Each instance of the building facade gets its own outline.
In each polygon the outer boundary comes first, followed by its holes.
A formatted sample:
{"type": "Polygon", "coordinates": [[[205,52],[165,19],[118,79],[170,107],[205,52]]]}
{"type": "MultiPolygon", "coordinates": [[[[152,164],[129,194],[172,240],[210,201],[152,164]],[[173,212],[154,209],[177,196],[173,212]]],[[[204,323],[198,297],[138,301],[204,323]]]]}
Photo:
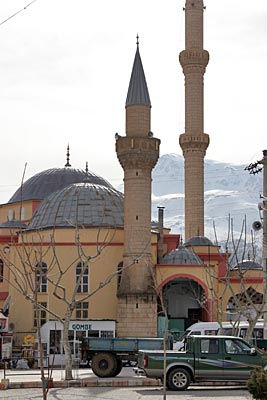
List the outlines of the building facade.
{"type": "Polygon", "coordinates": [[[0,306],[9,319],[9,329],[13,331],[15,347],[20,348],[28,337],[36,337],[37,320],[41,323],[43,344],[48,357],[58,354],[58,363],[62,362],[62,321],[70,304],[72,308],[69,335],[75,355],[76,343],[88,336],[128,336],[151,337],[162,336],[167,314],[169,330],[178,334],[197,321],[222,321],[235,318],[245,310],[253,311],[252,302],[257,310],[262,306],[263,274],[261,266],[249,261],[229,265],[229,254],[222,252],[219,246],[211,242],[204,234],[204,156],[209,143],[209,137],[203,130],[203,77],[208,61],[208,54],[203,48],[203,0],[187,0],[185,6],[186,28],[186,48],[179,56],[185,77],[186,131],[179,137],[185,160],[185,208],[186,240],[183,245],[179,234],[173,234],[164,225],[163,208],[159,209],[158,223],[151,223],[151,172],[159,157],[160,141],[151,131],[151,103],[140,54],[138,41],[126,102],[126,136],[116,135],[115,145],[118,159],[124,171],[124,195],[103,178],[89,171],[71,168],[68,148],[66,166],[40,172],[29,179],[18,189],[7,203],[0,206],[0,306]],[[41,308],[37,311],[32,305],[36,299],[41,308]]]}

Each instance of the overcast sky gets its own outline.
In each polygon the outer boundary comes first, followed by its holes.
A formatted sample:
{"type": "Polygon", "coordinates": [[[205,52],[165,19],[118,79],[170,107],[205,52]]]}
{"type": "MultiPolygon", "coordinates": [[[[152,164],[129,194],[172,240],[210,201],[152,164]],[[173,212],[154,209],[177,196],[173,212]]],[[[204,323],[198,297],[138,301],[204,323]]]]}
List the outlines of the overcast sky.
{"type": "MultiPolygon", "coordinates": [[[[0,172],[0,203],[5,203],[19,186],[24,166],[27,161],[26,179],[43,170],[55,167],[63,167],[66,161],[66,147],[70,145],[71,163],[74,168],[85,168],[87,160],[90,170],[106,178],[116,187],[122,180],[123,174],[115,153],[115,131],[122,135],[125,131],[125,101],[136,48],[136,35],[139,34],[140,51],[152,104],[152,130],[155,136],[161,139],[161,155],[168,153],[182,154],[178,142],[180,134],[184,132],[184,77],[178,61],[178,53],[184,49],[184,0],[36,0],[33,4],[0,26],[0,121],[1,143],[0,172]]],[[[239,164],[248,164],[262,158],[262,151],[267,145],[267,0],[206,0],[204,18],[204,48],[210,52],[210,60],[205,76],[205,132],[209,134],[211,142],[205,158],[239,164]]],[[[31,0],[0,0],[0,23],[27,5],[31,0]]]]}

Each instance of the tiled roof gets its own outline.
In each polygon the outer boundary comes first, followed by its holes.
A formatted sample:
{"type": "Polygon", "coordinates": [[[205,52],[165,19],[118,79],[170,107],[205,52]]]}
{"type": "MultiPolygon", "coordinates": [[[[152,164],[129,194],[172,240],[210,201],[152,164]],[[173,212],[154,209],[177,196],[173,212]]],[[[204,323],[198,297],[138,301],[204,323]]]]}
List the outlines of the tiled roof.
{"type": "Polygon", "coordinates": [[[17,219],[11,219],[13,220],[8,220],[0,224],[0,228],[18,229],[24,229],[26,228],[26,224],[21,221],[15,220],[17,219]]]}
{"type": "Polygon", "coordinates": [[[201,236],[193,236],[195,237],[191,237],[188,241],[187,240],[184,244],[185,247],[190,246],[214,246],[214,245],[207,237],[201,236]]]}
{"type": "Polygon", "coordinates": [[[117,191],[113,188],[91,183],[76,183],[52,194],[41,202],[28,226],[28,230],[34,230],[57,227],[67,227],[71,228],[80,227],[123,227],[123,194],[117,191]]]}
{"type": "Polygon", "coordinates": [[[94,174],[94,173],[72,168],[53,168],[41,172],[35,175],[26,181],[21,188],[18,189],[11,198],[8,203],[11,203],[29,200],[42,200],[52,193],[65,187],[73,183],[87,182],[99,184],[109,187],[112,187],[106,180],[94,174]]]}
{"type": "Polygon", "coordinates": [[[163,257],[161,264],[167,264],[182,265],[186,264],[193,265],[203,265],[203,263],[199,257],[193,252],[183,246],[179,246],[179,247],[171,251],[163,257]]]}

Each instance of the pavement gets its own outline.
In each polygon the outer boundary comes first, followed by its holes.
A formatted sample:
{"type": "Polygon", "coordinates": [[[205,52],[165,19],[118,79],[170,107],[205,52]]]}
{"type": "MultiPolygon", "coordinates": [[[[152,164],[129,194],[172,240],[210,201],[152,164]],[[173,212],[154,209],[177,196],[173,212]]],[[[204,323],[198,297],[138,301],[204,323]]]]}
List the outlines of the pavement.
{"type": "MultiPolygon", "coordinates": [[[[139,376],[134,373],[132,368],[123,368],[121,372],[117,377],[111,378],[99,378],[95,376],[91,369],[77,369],[73,370],[73,380],[64,380],[65,373],[63,369],[54,369],[52,372],[52,376],[53,382],[51,387],[62,387],[60,388],[69,387],[122,387],[145,386],[162,386],[161,380],[147,378],[143,376],[139,376]]],[[[41,375],[40,370],[36,369],[23,370],[11,369],[12,370],[7,369],[5,370],[0,370],[0,390],[25,388],[37,388],[41,387],[41,375]]],[[[46,369],[46,377],[49,377],[48,372],[46,369]]]]}
{"type": "MultiPolygon", "coordinates": [[[[84,387],[82,388],[91,387],[142,387],[162,386],[161,380],[148,378],[135,373],[133,367],[124,367],[119,375],[113,378],[98,378],[89,368],[73,369],[73,380],[65,380],[65,373],[64,369],[53,369],[52,376],[53,381],[51,387],[55,388],[84,387]]],[[[29,388],[42,388],[40,369],[31,369],[25,370],[9,369],[3,370],[0,370],[0,390],[29,388]]],[[[223,387],[227,386],[244,388],[244,384],[229,382],[224,382],[223,387]]],[[[207,386],[216,387],[223,384],[220,382],[204,382],[199,386],[207,386]]],[[[48,370],[44,376],[48,377],[48,370]]],[[[190,386],[194,386],[197,384],[193,384],[190,386]]]]}

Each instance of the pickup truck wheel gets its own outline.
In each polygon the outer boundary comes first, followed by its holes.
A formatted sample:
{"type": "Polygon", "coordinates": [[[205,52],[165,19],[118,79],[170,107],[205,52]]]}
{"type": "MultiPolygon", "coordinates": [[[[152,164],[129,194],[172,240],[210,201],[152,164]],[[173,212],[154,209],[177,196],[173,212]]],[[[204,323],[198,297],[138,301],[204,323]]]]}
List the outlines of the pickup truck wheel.
{"type": "Polygon", "coordinates": [[[117,362],[116,358],[112,354],[106,353],[99,353],[95,355],[94,355],[92,359],[92,370],[96,376],[101,377],[110,377],[115,376],[114,373],[116,372],[117,368],[117,362]]]}
{"type": "Polygon", "coordinates": [[[167,378],[167,385],[170,390],[181,391],[186,389],[190,385],[191,379],[190,375],[185,369],[181,368],[172,369],[167,378]]]}

